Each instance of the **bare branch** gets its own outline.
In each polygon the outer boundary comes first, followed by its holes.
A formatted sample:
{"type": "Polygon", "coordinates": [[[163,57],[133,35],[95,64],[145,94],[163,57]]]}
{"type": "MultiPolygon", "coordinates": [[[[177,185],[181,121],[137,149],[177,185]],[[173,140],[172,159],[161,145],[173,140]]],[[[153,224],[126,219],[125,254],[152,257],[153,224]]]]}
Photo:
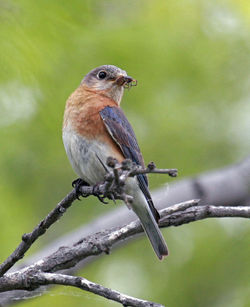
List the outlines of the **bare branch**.
{"type": "Polygon", "coordinates": [[[120,199],[125,201],[125,203],[132,200],[130,195],[126,195],[124,191],[124,183],[127,178],[133,176],[143,173],[161,173],[168,174],[175,177],[177,173],[177,169],[165,170],[157,170],[154,164],[151,162],[145,170],[128,159],[124,160],[122,164],[119,164],[116,159],[109,157],[107,161],[107,165],[112,168],[107,174],[104,182],[96,186],[80,186],[79,191],[73,190],[49,213],[47,217],[40,222],[31,232],[22,236],[22,241],[14,251],[0,266],[0,276],[2,276],[18,261],[23,258],[26,252],[39,237],[45,233],[47,229],[59,219],[79,196],[79,192],[83,197],[87,197],[91,195],[97,196],[101,200],[107,196],[114,200],[115,199],[120,199]]]}
{"type": "MultiPolygon", "coordinates": [[[[0,280],[0,291],[7,291],[16,289],[14,277],[16,273],[21,275],[26,288],[19,288],[31,290],[42,285],[61,283],[60,278],[65,275],[52,273],[59,270],[71,268],[78,264],[80,260],[89,258],[89,256],[98,255],[102,253],[108,253],[113,246],[125,239],[133,237],[136,234],[142,232],[142,228],[139,221],[135,221],[123,227],[119,227],[99,233],[93,236],[86,237],[77,242],[71,247],[61,247],[56,252],[45,258],[21,270],[11,273],[6,273],[0,280]],[[35,282],[34,278],[40,276],[40,284],[35,282]],[[25,274],[29,271],[29,279],[25,274]],[[40,274],[51,274],[45,276],[40,274]]],[[[187,223],[211,217],[237,217],[250,218],[250,207],[232,207],[202,206],[198,206],[198,201],[193,200],[169,207],[161,211],[160,227],[178,226],[187,223]]],[[[43,234],[55,221],[59,219],[76,198],[79,194],[73,189],[57,206],[32,232],[23,236],[23,240],[16,250],[0,267],[0,271],[3,274],[16,262],[23,257],[24,254],[36,239],[43,234]]],[[[144,173],[167,173],[171,176],[175,176],[175,169],[167,170],[157,170],[153,164],[149,164],[146,169],[136,168],[131,167],[131,160],[119,165],[115,164],[116,170],[107,174],[105,182],[97,187],[97,195],[104,195],[108,193],[113,193],[114,198],[123,199],[130,195],[125,195],[122,187],[127,177],[133,176],[144,173]]],[[[93,187],[85,186],[81,186],[80,191],[84,196],[93,195],[93,187]]],[[[71,280],[73,284],[77,277],[67,276],[67,281],[71,280]]],[[[144,305],[141,306],[160,306],[160,305],[144,305]]],[[[103,291],[99,291],[98,295],[102,295],[103,291]]],[[[102,289],[102,286],[97,285],[97,288],[102,289]]],[[[20,296],[20,292],[16,297],[20,296]]],[[[71,285],[70,282],[66,285],[71,285]]],[[[149,304],[155,303],[146,302],[149,304]]]]}
{"type": "Polygon", "coordinates": [[[192,222],[208,218],[218,218],[233,217],[250,218],[250,206],[240,206],[236,207],[228,206],[229,207],[223,206],[211,206],[207,205],[205,206],[201,206],[191,207],[191,206],[183,211],[179,210],[177,205],[177,210],[171,212],[171,214],[168,214],[168,210],[174,207],[174,206],[161,210],[161,216],[160,227],[178,226],[192,222]]]}
{"type": "Polygon", "coordinates": [[[78,197],[74,189],[60,202],[57,205],[48,215],[45,219],[44,219],[35,227],[31,233],[25,234],[22,237],[22,241],[15,250],[0,266],[0,277],[6,272],[19,260],[23,257],[25,253],[38,238],[46,232],[46,230],[60,218],[72,204],[72,202],[78,197]]]}
{"type": "Polygon", "coordinates": [[[178,172],[177,169],[159,169],[155,166],[154,162],[150,162],[147,167],[146,169],[140,168],[130,172],[130,176],[134,176],[134,174],[138,175],[139,174],[147,174],[152,173],[163,174],[167,174],[171,177],[176,177],[178,172]]]}
{"type": "MultiPolygon", "coordinates": [[[[54,253],[47,257],[21,270],[11,273],[6,273],[0,280],[0,292],[18,289],[27,289],[32,290],[42,285],[51,284],[62,284],[80,287],[85,290],[90,291],[99,295],[104,296],[108,293],[110,299],[125,297],[128,299],[135,300],[133,305],[131,301],[128,305],[132,306],[162,306],[149,302],[141,301],[118,293],[118,292],[111,290],[87,281],[83,278],[68,276],[64,278],[65,275],[57,274],[49,274],[57,271],[70,268],[76,265],[80,260],[103,253],[109,253],[110,249],[117,243],[132,237],[136,234],[142,232],[141,224],[136,220],[123,227],[119,227],[115,229],[107,230],[88,237],[84,238],[70,247],[64,246],[60,248],[54,253]],[[85,286],[84,281],[88,284],[94,285],[91,289],[85,286]]],[[[161,215],[160,226],[163,227],[177,226],[202,219],[214,217],[235,217],[250,218],[250,207],[234,207],[198,206],[198,200],[192,200],[169,207],[160,212],[161,215]]],[[[120,303],[124,304],[121,300],[120,303]]]]}
{"type": "MultiPolygon", "coordinates": [[[[186,215],[176,212],[170,215],[166,220],[163,213],[162,223],[167,227],[172,225],[176,226],[193,221],[194,217],[198,220],[204,213],[209,214],[210,210],[209,208],[213,208],[213,213],[209,217],[216,217],[229,216],[249,217],[249,207],[233,207],[241,204],[245,205],[249,204],[250,194],[249,195],[250,187],[250,157],[240,163],[236,163],[225,168],[212,171],[199,175],[194,178],[187,178],[159,189],[153,193],[153,198],[155,203],[158,208],[165,208],[170,205],[187,199],[198,198],[202,198],[201,204],[210,204],[216,206],[228,206],[226,207],[218,207],[217,213],[217,207],[205,206],[204,209],[200,206],[193,208],[186,209],[186,215]]],[[[43,249],[27,258],[26,265],[31,264],[40,264],[35,262],[43,258],[42,263],[51,261],[51,254],[55,251],[62,245],[71,245],[71,242],[76,242],[94,232],[127,223],[131,222],[136,216],[124,206],[120,206],[91,223],[80,227],[70,233],[59,238],[43,249]]],[[[11,291],[0,293],[0,302],[1,306],[9,305],[19,299],[24,299],[32,296],[41,295],[41,292],[46,290],[45,286],[33,291],[11,291]]],[[[88,263],[89,256],[87,259],[80,262],[75,270],[79,269],[88,263]]],[[[66,272],[73,271],[73,269],[65,270],[66,272]]],[[[90,192],[91,188],[86,186],[90,192]]],[[[21,268],[20,264],[17,267],[21,268]]],[[[166,209],[168,210],[172,208],[172,207],[166,209]]]]}
{"type": "MultiPolygon", "coordinates": [[[[37,262],[35,265],[36,270],[39,270],[49,272],[53,272],[75,266],[79,261],[88,257],[104,253],[108,254],[113,246],[121,241],[132,237],[137,234],[143,232],[139,219],[130,223],[125,226],[100,232],[82,239],[71,247],[63,246],[50,256],[37,262]]],[[[191,200],[193,201],[184,202],[174,206],[165,209],[160,212],[161,218],[160,223],[160,227],[180,226],[180,225],[208,218],[217,217],[235,217],[250,218],[250,207],[227,207],[205,206],[198,206],[198,200],[191,200]]]]}
{"type": "Polygon", "coordinates": [[[5,283],[1,281],[0,291],[17,290],[25,290],[32,291],[41,286],[46,285],[54,284],[55,285],[62,285],[75,287],[98,295],[117,302],[122,304],[124,306],[147,307],[164,307],[163,305],[140,299],[129,296],[90,281],[82,277],[71,276],[63,274],[49,273],[39,271],[35,272],[32,270],[25,270],[21,272],[12,273],[7,276],[2,278],[5,283]]]}
{"type": "MultiPolygon", "coordinates": [[[[40,261],[31,266],[36,270],[53,272],[71,267],[81,260],[92,255],[97,255],[104,252],[108,253],[111,247],[120,241],[131,237],[143,231],[138,219],[125,226],[114,229],[104,231],[88,237],[84,238],[70,247],[63,246],[50,256],[40,261]]],[[[197,206],[198,201],[194,200],[179,204],[161,211],[161,215],[160,226],[163,227],[177,226],[202,219],[213,217],[241,217],[250,218],[250,207],[227,207],[205,206],[197,206]]]]}
{"type": "MultiPolygon", "coordinates": [[[[153,201],[157,209],[163,209],[174,204],[182,202],[190,199],[201,198],[200,205],[210,204],[216,206],[229,206],[250,205],[250,156],[241,162],[236,163],[220,169],[214,170],[197,175],[194,177],[188,177],[173,183],[164,184],[162,187],[152,192],[153,201]]],[[[24,259],[27,266],[28,265],[40,259],[49,255],[62,245],[68,245],[79,240],[83,237],[87,236],[102,229],[107,229],[129,223],[135,219],[135,215],[125,206],[115,206],[117,207],[87,224],[85,223],[68,233],[58,237],[37,252],[24,259]]],[[[88,263],[83,261],[80,266],[82,267],[88,263]]],[[[2,300],[0,295],[0,305],[2,300]]]]}

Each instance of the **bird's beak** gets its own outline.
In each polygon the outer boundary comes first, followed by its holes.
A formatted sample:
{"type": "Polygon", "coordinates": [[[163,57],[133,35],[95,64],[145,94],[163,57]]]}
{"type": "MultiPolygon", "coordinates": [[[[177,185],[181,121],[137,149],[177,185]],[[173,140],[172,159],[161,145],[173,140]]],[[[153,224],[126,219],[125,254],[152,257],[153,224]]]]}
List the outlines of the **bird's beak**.
{"type": "Polygon", "coordinates": [[[121,86],[128,86],[128,87],[132,86],[136,86],[137,84],[137,80],[136,80],[129,76],[124,76],[123,75],[119,76],[116,80],[116,83],[121,86]]]}

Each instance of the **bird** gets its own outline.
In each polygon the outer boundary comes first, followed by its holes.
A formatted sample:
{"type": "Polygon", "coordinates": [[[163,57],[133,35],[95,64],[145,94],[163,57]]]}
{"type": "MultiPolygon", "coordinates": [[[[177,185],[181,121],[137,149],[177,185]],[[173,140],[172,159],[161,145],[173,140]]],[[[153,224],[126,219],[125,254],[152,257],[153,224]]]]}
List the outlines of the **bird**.
{"type": "MultiPolygon", "coordinates": [[[[126,159],[130,159],[137,165],[144,167],[144,161],[133,129],[120,106],[121,101],[126,87],[131,87],[131,85],[138,81],[127,75],[126,71],[113,65],[102,65],[92,70],[84,77],[79,86],[69,97],[66,103],[63,124],[63,141],[67,156],[74,170],[81,180],[89,185],[94,185],[103,182],[107,169],[105,170],[104,166],[108,157],[114,157],[119,163],[126,159]]],[[[158,258],[161,260],[168,255],[168,249],[158,224],[160,216],[154,205],[149,191],[147,175],[141,174],[134,177],[128,178],[125,184],[127,194],[133,197],[132,203],[130,204],[132,209],[139,219],[144,230],[158,258]]]]}

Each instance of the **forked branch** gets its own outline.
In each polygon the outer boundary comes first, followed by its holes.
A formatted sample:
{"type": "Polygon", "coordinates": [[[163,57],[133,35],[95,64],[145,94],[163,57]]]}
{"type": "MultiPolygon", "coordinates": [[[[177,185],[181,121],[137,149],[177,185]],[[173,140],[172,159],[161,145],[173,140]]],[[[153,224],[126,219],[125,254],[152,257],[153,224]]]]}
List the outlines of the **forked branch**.
{"type": "MultiPolygon", "coordinates": [[[[82,185],[72,191],[49,213],[47,217],[38,224],[31,233],[22,235],[22,241],[16,249],[6,260],[0,267],[0,292],[19,290],[26,290],[31,291],[44,285],[55,284],[77,287],[91,292],[120,303],[125,306],[143,306],[162,307],[163,305],[131,297],[87,280],[82,277],[78,277],[55,273],[56,272],[74,267],[79,261],[95,255],[103,253],[109,253],[113,246],[125,239],[131,238],[142,231],[142,226],[138,220],[132,222],[125,226],[100,232],[92,236],[87,237],[77,242],[72,246],[65,246],[60,248],[55,252],[49,256],[33,264],[13,273],[6,273],[17,261],[23,257],[25,253],[39,237],[45,233],[47,229],[59,219],[79,196],[87,197],[93,195],[99,198],[121,199],[127,202],[132,201],[131,195],[126,195],[124,187],[128,177],[132,177],[141,174],[154,173],[167,174],[173,177],[177,175],[177,169],[157,169],[152,162],[146,168],[142,168],[127,160],[120,164],[114,158],[109,158],[107,162],[108,167],[104,166],[107,171],[104,182],[96,186],[87,186],[82,185]]],[[[166,208],[161,211],[160,227],[178,226],[187,223],[207,218],[216,217],[237,217],[250,218],[250,207],[233,207],[199,206],[199,200],[191,200],[166,208]]]]}
{"type": "Polygon", "coordinates": [[[80,186],[79,191],[74,189],[61,201],[57,205],[33,230],[33,231],[22,236],[22,240],[18,246],[14,251],[0,266],[0,276],[2,276],[17,262],[22,259],[27,251],[38,238],[46,232],[48,228],[56,222],[66,211],[79,196],[80,191],[81,196],[86,197],[93,195],[101,199],[108,197],[112,199],[121,199],[125,201],[131,201],[131,196],[124,193],[124,184],[127,178],[135,176],[142,173],[158,173],[167,174],[173,177],[177,176],[177,169],[157,169],[152,161],[147,168],[142,168],[128,159],[124,160],[122,164],[119,164],[116,159],[109,157],[107,161],[108,169],[106,166],[107,173],[105,177],[105,181],[103,183],[96,186],[80,186]]]}
{"type": "MultiPolygon", "coordinates": [[[[21,270],[11,273],[6,273],[0,280],[0,292],[20,289],[32,291],[42,285],[55,284],[60,284],[74,286],[97,294],[118,302],[126,306],[163,306],[158,304],[134,298],[120,293],[89,281],[84,278],[57,274],[55,272],[74,267],[78,262],[91,256],[98,255],[102,253],[108,253],[115,245],[123,240],[128,239],[141,232],[142,228],[139,221],[137,220],[124,226],[100,232],[85,238],[76,243],[71,246],[66,246],[59,248],[56,252],[45,258],[21,270]]],[[[235,217],[250,218],[250,207],[232,207],[198,206],[198,200],[193,200],[178,204],[160,211],[161,218],[159,226],[163,227],[178,226],[187,223],[196,221],[207,218],[216,217],[235,217]]]]}

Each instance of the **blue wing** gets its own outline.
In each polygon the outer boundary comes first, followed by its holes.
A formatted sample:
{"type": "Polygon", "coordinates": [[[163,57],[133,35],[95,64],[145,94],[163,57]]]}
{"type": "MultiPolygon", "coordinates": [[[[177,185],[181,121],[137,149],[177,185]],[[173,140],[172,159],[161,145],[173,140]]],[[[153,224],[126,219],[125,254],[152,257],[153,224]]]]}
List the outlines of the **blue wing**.
{"type": "MultiPolygon", "coordinates": [[[[135,134],[131,126],[121,108],[117,107],[112,107],[108,106],[99,112],[102,119],[109,133],[121,150],[125,158],[130,159],[138,165],[144,167],[144,163],[142,155],[138,144],[136,138],[135,134]]],[[[159,212],[155,209],[148,187],[148,181],[146,175],[138,175],[137,177],[139,184],[139,186],[143,193],[156,220],[158,223],[159,217],[159,212]]]]}

